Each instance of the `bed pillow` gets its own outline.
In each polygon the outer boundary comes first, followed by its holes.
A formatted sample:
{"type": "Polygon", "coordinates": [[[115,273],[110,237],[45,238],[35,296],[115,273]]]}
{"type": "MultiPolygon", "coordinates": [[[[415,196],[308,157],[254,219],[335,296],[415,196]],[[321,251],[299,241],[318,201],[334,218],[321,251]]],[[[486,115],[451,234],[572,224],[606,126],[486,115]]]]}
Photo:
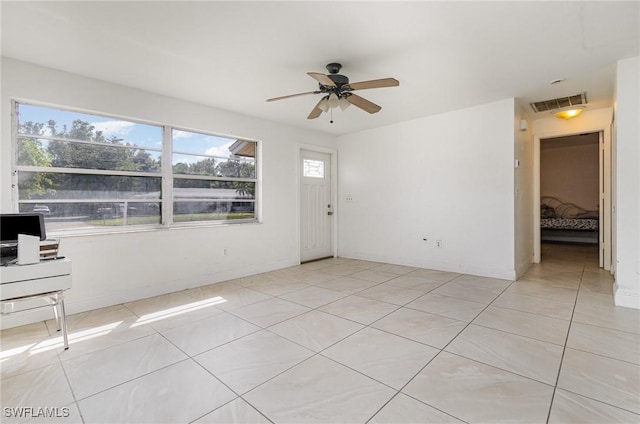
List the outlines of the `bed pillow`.
{"type": "Polygon", "coordinates": [[[541,218],[555,218],[555,212],[554,208],[544,204],[541,204],[541,218]]]}

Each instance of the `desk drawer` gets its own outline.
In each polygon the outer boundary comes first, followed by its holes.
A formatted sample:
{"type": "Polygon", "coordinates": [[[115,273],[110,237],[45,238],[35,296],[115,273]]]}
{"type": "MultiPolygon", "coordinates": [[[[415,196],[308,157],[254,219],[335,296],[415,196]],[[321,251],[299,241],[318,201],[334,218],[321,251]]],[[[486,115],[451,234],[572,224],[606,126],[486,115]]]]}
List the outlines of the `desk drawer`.
{"type": "Polygon", "coordinates": [[[72,282],[71,275],[62,275],[53,277],[29,280],[15,282],[2,284],[0,287],[0,300],[4,300],[13,298],[54,291],[71,288],[72,282]]]}
{"type": "Polygon", "coordinates": [[[58,260],[53,260],[41,261],[40,263],[27,265],[12,265],[0,267],[0,281],[3,289],[5,284],[26,280],[32,280],[46,278],[56,276],[62,276],[71,274],[71,261],[68,259],[62,259],[58,260]]]}

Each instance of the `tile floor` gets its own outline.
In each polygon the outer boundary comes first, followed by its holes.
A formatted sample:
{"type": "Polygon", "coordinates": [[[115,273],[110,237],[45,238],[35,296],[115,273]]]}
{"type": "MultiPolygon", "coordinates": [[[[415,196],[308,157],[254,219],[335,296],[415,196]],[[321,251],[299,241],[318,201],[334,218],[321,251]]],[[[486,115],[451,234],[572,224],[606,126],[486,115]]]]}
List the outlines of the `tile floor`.
{"type": "Polygon", "coordinates": [[[70,316],[68,320],[71,348],[65,352],[52,321],[2,331],[1,370],[2,422],[170,423],[302,423],[306,422],[391,423],[467,422],[640,423],[640,311],[612,306],[612,277],[597,267],[597,250],[583,246],[544,245],[542,264],[533,266],[526,276],[515,282],[341,258],[331,259],[70,316]],[[47,414],[58,415],[54,419],[41,417],[47,414]]]}

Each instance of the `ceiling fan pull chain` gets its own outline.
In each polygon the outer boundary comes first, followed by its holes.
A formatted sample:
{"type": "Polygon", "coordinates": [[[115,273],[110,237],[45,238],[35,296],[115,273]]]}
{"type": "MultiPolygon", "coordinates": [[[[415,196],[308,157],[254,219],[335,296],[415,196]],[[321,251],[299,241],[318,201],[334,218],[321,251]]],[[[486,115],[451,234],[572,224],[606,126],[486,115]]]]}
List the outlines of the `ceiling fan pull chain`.
{"type": "Polygon", "coordinates": [[[333,119],[333,108],[330,108],[330,116],[331,114],[330,123],[332,124],[334,122],[333,119]]]}

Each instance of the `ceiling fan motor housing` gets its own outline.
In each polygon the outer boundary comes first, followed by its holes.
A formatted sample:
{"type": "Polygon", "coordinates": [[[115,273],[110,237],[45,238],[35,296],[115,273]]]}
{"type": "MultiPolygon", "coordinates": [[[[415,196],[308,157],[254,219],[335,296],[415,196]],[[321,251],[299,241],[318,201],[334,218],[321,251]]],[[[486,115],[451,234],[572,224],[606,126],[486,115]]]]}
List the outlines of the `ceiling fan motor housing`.
{"type": "Polygon", "coordinates": [[[337,74],[340,70],[342,66],[340,63],[330,63],[326,65],[326,68],[330,74],[337,74]]]}
{"type": "Polygon", "coordinates": [[[346,76],[338,74],[342,66],[340,63],[330,63],[326,65],[326,68],[330,74],[326,76],[333,81],[336,86],[337,87],[325,86],[321,84],[320,85],[321,90],[331,93],[335,93],[340,96],[342,85],[349,85],[349,80],[346,76]]]}

